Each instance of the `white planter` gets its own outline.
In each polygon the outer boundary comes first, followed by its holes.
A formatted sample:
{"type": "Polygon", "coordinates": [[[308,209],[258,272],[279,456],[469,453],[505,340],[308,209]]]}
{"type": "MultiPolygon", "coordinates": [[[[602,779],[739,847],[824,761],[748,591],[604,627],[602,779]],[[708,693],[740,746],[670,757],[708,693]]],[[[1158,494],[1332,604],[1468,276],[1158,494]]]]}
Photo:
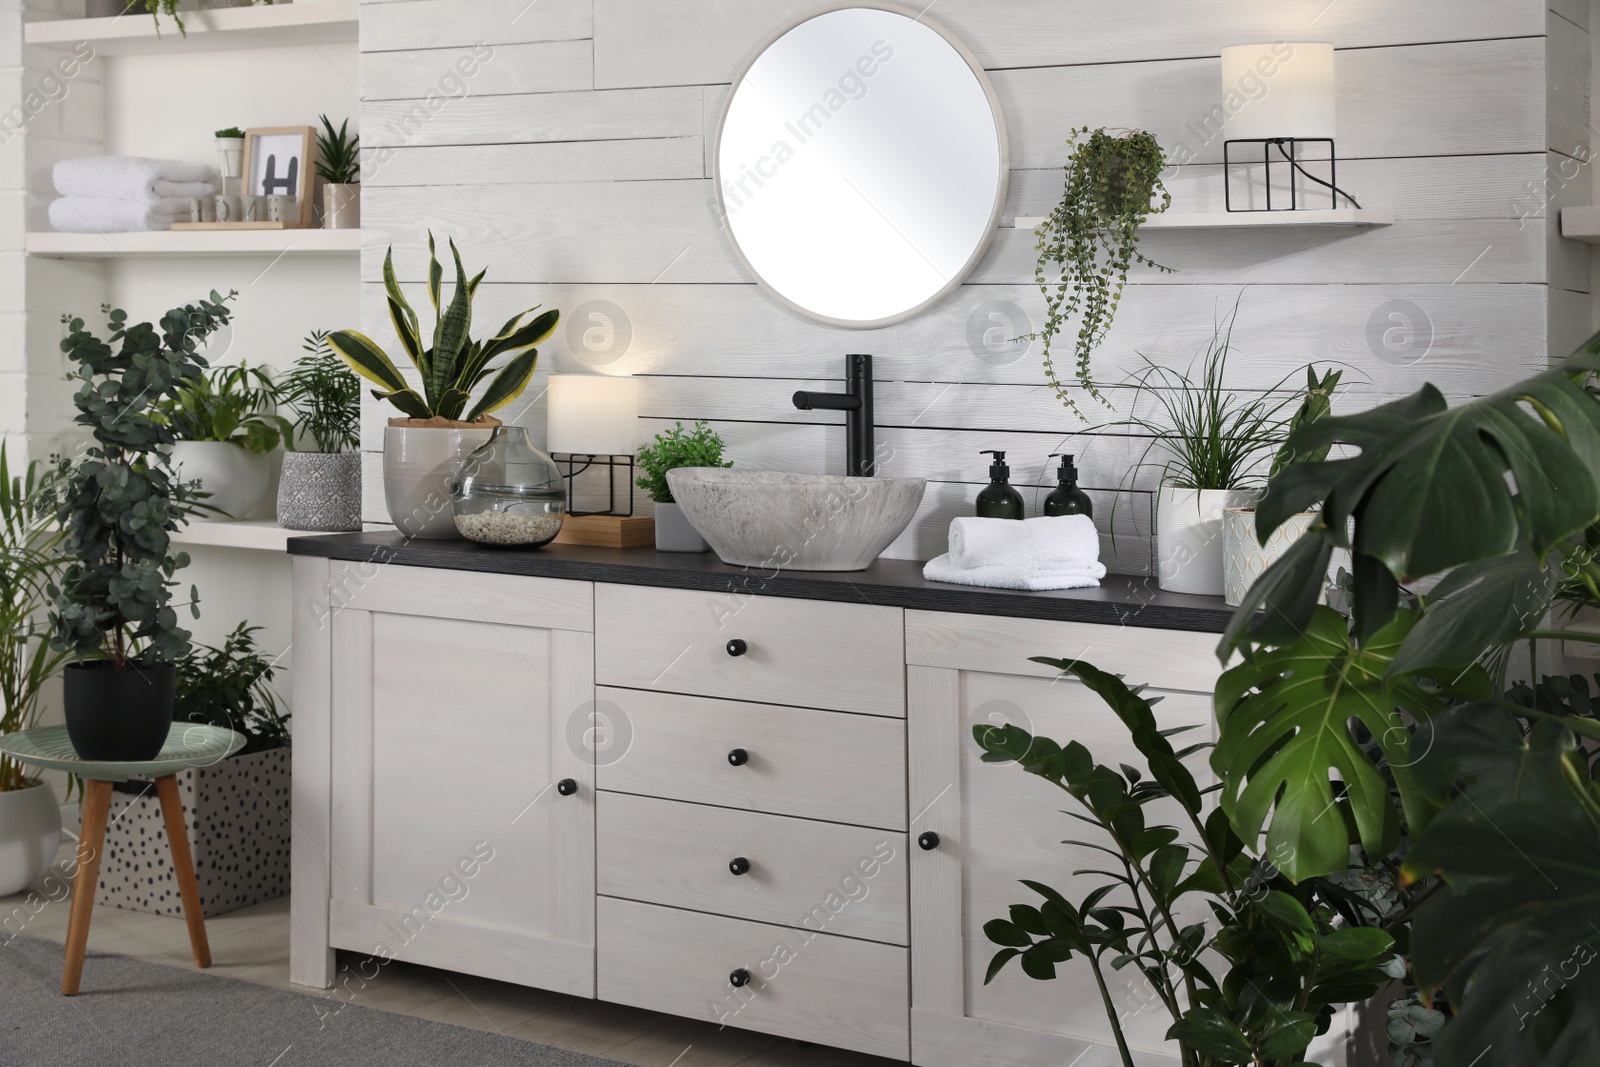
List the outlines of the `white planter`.
{"type": "Polygon", "coordinates": [[[179,441],[172,446],[171,461],[181,482],[199,481],[203,491],[210,494],[203,502],[223,514],[203,513],[202,518],[244,518],[259,504],[268,487],[270,476],[270,464],[267,455],[254,453],[229,442],[201,441],[179,441]]]}
{"type": "Polygon", "coordinates": [[[327,453],[297,451],[284,453],[276,506],[277,522],[285,529],[322,532],[349,532],[362,530],[361,457],[359,452],[327,453]]]}
{"type": "Polygon", "coordinates": [[[656,503],[654,512],[655,532],[655,546],[658,551],[700,553],[709,551],[710,546],[676,503],[656,503]]]}
{"type": "Polygon", "coordinates": [[[1250,491],[1186,489],[1163,485],[1158,493],[1157,527],[1158,583],[1163,590],[1220,597],[1224,590],[1223,561],[1223,516],[1226,508],[1253,506],[1256,494],[1250,491]]]}
{"type": "Polygon", "coordinates": [[[1227,509],[1224,514],[1224,598],[1229,606],[1239,606],[1252,584],[1305,533],[1317,516],[1317,512],[1304,512],[1291,517],[1270,535],[1265,545],[1258,543],[1256,531],[1256,510],[1252,507],[1227,509]]]}
{"type": "Polygon", "coordinates": [[[468,454],[488,441],[493,427],[479,429],[391,426],[386,427],[383,463],[385,501],[391,520],[399,532],[409,537],[428,539],[460,539],[451,511],[450,484],[457,466],[468,454]]]}
{"type": "Polygon", "coordinates": [[[53,862],[60,842],[62,827],[59,807],[51,787],[44,781],[23,789],[0,792],[0,897],[22,892],[42,878],[53,862]]]}
{"type": "Polygon", "coordinates": [[[242,173],[242,154],[244,146],[244,138],[227,138],[217,137],[215,143],[221,157],[221,176],[225,179],[239,179],[242,173]]]}

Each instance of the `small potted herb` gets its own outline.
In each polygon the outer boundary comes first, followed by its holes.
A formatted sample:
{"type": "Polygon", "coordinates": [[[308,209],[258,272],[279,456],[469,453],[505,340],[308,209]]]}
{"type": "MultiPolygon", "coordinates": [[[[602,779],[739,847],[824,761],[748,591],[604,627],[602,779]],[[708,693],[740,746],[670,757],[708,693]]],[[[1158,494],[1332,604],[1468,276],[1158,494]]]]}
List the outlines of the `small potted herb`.
{"type": "Polygon", "coordinates": [[[242,364],[213,368],[154,405],[155,415],[169,426],[176,440],[171,449],[172,464],[185,483],[197,483],[202,496],[199,511],[226,519],[244,519],[266,494],[271,472],[268,456],[290,432],[287,422],[275,414],[277,390],[267,370],[242,364]]]}
{"type": "Polygon", "coordinates": [[[724,445],[719,435],[704,421],[698,421],[690,431],[685,431],[680,422],[666,432],[657,434],[653,442],[639,450],[638,463],[643,473],[636,479],[636,484],[646,491],[655,504],[655,537],[657,551],[688,552],[706,552],[710,546],[690,522],[673,498],[667,478],[668,471],[688,467],[733,467],[733,462],[722,460],[724,445]]]}
{"type": "Polygon", "coordinates": [[[317,174],[326,183],[323,187],[323,227],[330,229],[355,229],[360,227],[360,176],[359,137],[348,134],[348,119],[335,131],[326,115],[320,115],[323,131],[317,134],[319,161],[316,165],[317,174]]]}
{"type": "Polygon", "coordinates": [[[277,500],[277,522],[286,529],[325,532],[361,530],[361,458],[358,451],[360,380],[328,345],[326,331],[315,331],[305,339],[305,351],[279,385],[279,399],[285,408],[294,432],[284,438],[286,447],[277,500]]]}
{"type": "Polygon", "coordinates": [[[222,178],[227,179],[239,179],[242,174],[242,156],[245,139],[245,132],[236,126],[214,131],[215,145],[222,158],[222,178]]]}

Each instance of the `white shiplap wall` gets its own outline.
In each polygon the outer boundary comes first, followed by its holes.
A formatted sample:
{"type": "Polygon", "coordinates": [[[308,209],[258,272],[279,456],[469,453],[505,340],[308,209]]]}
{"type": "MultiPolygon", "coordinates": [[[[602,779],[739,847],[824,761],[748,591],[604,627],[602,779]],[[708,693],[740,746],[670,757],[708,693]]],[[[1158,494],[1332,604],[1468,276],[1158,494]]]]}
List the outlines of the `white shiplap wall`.
{"type": "MultiPolygon", "coordinates": [[[[849,332],[798,319],[765,299],[741,270],[716,222],[708,158],[731,77],[765,37],[820,3],[780,0],[367,0],[362,7],[361,129],[368,152],[362,322],[375,338],[393,344],[379,280],[386,245],[413,291],[424,276],[426,229],[456,237],[470,269],[490,267],[476,313],[486,329],[534,302],[562,308],[570,324],[542,350],[540,374],[512,418],[543,433],[543,376],[598,367],[643,376],[646,436],[676,420],[711,419],[741,465],[840,473],[845,448],[838,414],[794,412],[788,398],[797,387],[838,385],[846,351],[877,356],[879,438],[894,450],[883,472],[931,479],[925,507],[890,553],[925,558],[942,550],[947,519],[967,512],[987,469],[979,448],[1008,448],[1018,484],[1045,484],[1046,455],[1066,447],[1079,453],[1087,485],[1096,492],[1113,569],[1148,569],[1153,476],[1139,476],[1118,503],[1113,545],[1110,505],[1141,445],[1089,434],[1043,387],[1037,352],[995,351],[974,338],[1040,322],[1043,301],[1032,284],[1033,236],[1010,227],[1013,216],[1045,215],[1058,192],[1066,131],[1079,125],[1142,127],[1194,161],[1171,174],[1175,212],[1221,208],[1220,138],[1206,143],[1195,131],[1220,100],[1218,53],[1224,45],[1262,39],[1334,40],[1338,51],[1341,181],[1369,208],[1397,215],[1396,226],[1373,230],[1151,232],[1144,250],[1179,273],[1138,275],[1095,366],[1101,383],[1115,382],[1147,356],[1182,367],[1246,285],[1232,370],[1240,390],[1266,389],[1308,359],[1349,364],[1350,407],[1408,392],[1430,379],[1456,398],[1498,388],[1573,346],[1589,331],[1589,254],[1555,235],[1556,207],[1588,201],[1588,180],[1547,180],[1588,157],[1588,0],[1319,0],[1080,0],[939,0],[927,14],[957,33],[990,72],[1009,124],[1013,170],[1004,226],[969,283],[924,316],[890,329],[849,332]],[[1370,339],[1397,307],[1418,318],[1427,344],[1381,358],[1370,339]],[[608,339],[590,310],[620,309],[626,324],[608,339]]],[[[370,403],[365,436],[369,521],[386,521],[379,473],[384,409],[370,403]]]]}

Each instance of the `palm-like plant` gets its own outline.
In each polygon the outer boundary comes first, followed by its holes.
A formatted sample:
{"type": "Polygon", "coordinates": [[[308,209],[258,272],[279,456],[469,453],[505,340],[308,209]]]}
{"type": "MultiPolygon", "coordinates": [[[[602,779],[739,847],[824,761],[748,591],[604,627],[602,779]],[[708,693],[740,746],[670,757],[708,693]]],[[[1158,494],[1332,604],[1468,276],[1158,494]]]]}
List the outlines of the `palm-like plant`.
{"type": "MultiPolygon", "coordinates": [[[[312,440],[316,451],[330,454],[353,450],[359,443],[360,382],[344,362],[331,351],[326,331],[312,331],[302,346],[308,355],[300,357],[281,383],[279,399],[293,415],[294,426],[312,440]]],[[[284,437],[286,447],[294,448],[293,434],[284,437]]]]}
{"type": "Polygon", "coordinates": [[[441,310],[442,267],[436,255],[434,237],[429,233],[430,264],[428,290],[437,317],[431,346],[424,349],[417,315],[401,293],[392,262],[392,246],[385,258],[384,278],[392,324],[421,379],[421,392],[409,385],[389,356],[370,338],[352,329],[329,334],[328,343],[359,374],[383,388],[372,393],[373,397],[391,402],[407,416],[417,419],[475,423],[516,399],[530,382],[537,363],[537,346],[552,334],[559,320],[559,310],[550,310],[525,323],[524,319],[538,310],[537,306],[512,317],[489,341],[473,341],[470,336],[473,296],[487,271],[468,279],[454,241],[449,241],[458,277],[451,303],[441,310]],[[463,412],[476,389],[487,380],[488,384],[463,420],[463,412]],[[509,361],[497,367],[492,364],[496,358],[510,355],[509,361]]]}
{"type": "Polygon", "coordinates": [[[344,119],[336,132],[326,114],[318,116],[324,129],[317,134],[319,160],[316,165],[317,174],[331,184],[356,184],[360,182],[359,136],[350,136],[348,132],[348,119],[344,119]]]}

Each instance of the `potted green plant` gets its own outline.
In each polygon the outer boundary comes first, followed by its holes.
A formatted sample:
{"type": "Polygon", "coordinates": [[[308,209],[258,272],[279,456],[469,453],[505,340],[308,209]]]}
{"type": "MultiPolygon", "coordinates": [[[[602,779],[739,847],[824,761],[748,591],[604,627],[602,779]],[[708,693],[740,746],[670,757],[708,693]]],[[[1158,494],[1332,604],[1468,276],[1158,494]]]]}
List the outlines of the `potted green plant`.
{"type": "MultiPolygon", "coordinates": [[[[66,724],[75,751],[86,760],[147,760],[160,751],[172,722],[177,663],[189,650],[189,632],[178,626],[171,593],[175,571],[189,564],[186,553],[171,553],[169,533],[178,529],[191,496],[172,471],[163,449],[175,441],[169,425],[149,408],[201,380],[205,362],[196,352],[208,337],[229,321],[228,299],[213,291],[209,299],[169,311],[157,326],[148,322],[129,325],[125,311],[106,307],[110,337],[102,339],[86,329],[82,318],[69,318],[62,349],[77,366],[76,422],[89,428],[94,440],[78,458],[59,460],[55,516],[66,532],[62,548],[70,561],[49,587],[53,647],[78,657],[63,669],[66,724]]],[[[190,611],[198,618],[197,596],[191,588],[190,611]]]]}
{"type": "MultiPolygon", "coordinates": [[[[187,7],[183,0],[86,0],[86,17],[110,17],[142,11],[149,12],[159,30],[161,16],[165,14],[176,23],[182,35],[186,37],[186,27],[180,12],[187,7]]],[[[257,4],[289,3],[293,0],[199,0],[198,7],[202,9],[251,6],[257,4]]]]}
{"type": "MultiPolygon", "coordinates": [[[[199,889],[202,912],[207,918],[286,895],[289,887],[291,748],[289,721],[272,686],[276,660],[257,645],[260,628],[241,621],[219,646],[197,645],[177,663],[175,721],[202,723],[234,730],[248,739],[241,751],[214,764],[180,772],[177,777],[199,889]]],[[[135,780],[112,787],[126,795],[118,802],[119,816],[108,826],[96,900],[99,904],[166,915],[182,915],[169,867],[159,861],[164,854],[162,812],[149,782],[135,780]]]]}
{"type": "Polygon", "coordinates": [[[236,126],[214,131],[215,146],[222,158],[221,176],[225,181],[229,179],[238,180],[242,174],[242,156],[246,132],[236,126]]]}
{"type": "Polygon", "coordinates": [[[685,467],[731,467],[733,462],[722,460],[724,445],[719,435],[704,421],[697,421],[691,431],[685,431],[680,421],[663,433],[658,433],[653,442],[640,449],[637,460],[642,472],[635,483],[647,492],[655,505],[655,539],[657,551],[706,552],[711,547],[690,522],[674,499],[666,476],[669,471],[685,467]]]}
{"type": "Polygon", "coordinates": [[[1110,328],[1132,266],[1138,264],[1169,272],[1139,252],[1140,229],[1148,217],[1170,208],[1171,198],[1160,177],[1166,165],[1165,153],[1153,134],[1136,130],[1111,131],[1084,127],[1071,130],[1062,198],[1037,231],[1036,282],[1046,300],[1046,323],[1033,337],[1042,340],[1047,381],[1068,408],[1082,417],[1082,412],[1057,373],[1052,354],[1052,342],[1075,316],[1080,320],[1074,346],[1077,384],[1092,398],[1104,401],[1091,375],[1091,356],[1110,328]]]}
{"type": "MultiPolygon", "coordinates": [[[[41,690],[59,671],[67,656],[51,646],[44,616],[48,603],[48,586],[65,565],[60,549],[65,534],[55,525],[53,512],[47,505],[51,492],[51,471],[31,462],[22,475],[11,474],[5,443],[0,443],[0,735],[36,727],[41,690]]],[[[0,864],[0,897],[20,892],[44,875],[55,857],[61,834],[60,808],[49,783],[27,776],[22,765],[0,753],[0,838],[9,860],[0,864]]]]}
{"type": "Polygon", "coordinates": [[[268,457],[289,431],[286,421],[276,414],[276,387],[267,369],[242,364],[211,368],[198,378],[178,388],[171,397],[155,402],[153,413],[169,427],[176,441],[171,448],[172,466],[185,483],[198,483],[204,512],[230,519],[243,519],[258,505],[269,486],[271,471],[268,457]]]}
{"type": "Polygon", "coordinates": [[[317,135],[319,158],[316,168],[318,176],[326,183],[323,187],[323,227],[330,229],[352,229],[360,227],[360,170],[359,137],[348,134],[348,119],[335,131],[326,115],[320,115],[323,129],[317,135]]]}
{"type": "Polygon", "coordinates": [[[382,387],[372,395],[393,404],[405,417],[391,418],[386,429],[383,466],[385,499],[392,522],[406,536],[449,540],[459,536],[451,510],[450,486],[457,466],[471,452],[486,442],[500,422],[491,415],[520,396],[535,372],[538,345],[553,333],[560,317],[553,309],[524,322],[538,307],[514,315],[486,342],[470,339],[473,296],[487,271],[468,279],[454,243],[450,242],[458,279],[449,305],[442,304],[442,270],[430,231],[428,291],[438,319],[430,346],[425,348],[417,316],[400,290],[389,249],[383,273],[392,325],[420,380],[420,390],[411,386],[385,352],[372,339],[352,329],[329,334],[329,345],[356,373],[382,387]]]}
{"type": "Polygon", "coordinates": [[[286,529],[327,532],[361,530],[361,459],[359,451],[360,380],[328,345],[326,331],[313,331],[302,345],[306,352],[278,385],[278,397],[294,430],[284,438],[286,448],[277,496],[277,520],[286,529]]]}

